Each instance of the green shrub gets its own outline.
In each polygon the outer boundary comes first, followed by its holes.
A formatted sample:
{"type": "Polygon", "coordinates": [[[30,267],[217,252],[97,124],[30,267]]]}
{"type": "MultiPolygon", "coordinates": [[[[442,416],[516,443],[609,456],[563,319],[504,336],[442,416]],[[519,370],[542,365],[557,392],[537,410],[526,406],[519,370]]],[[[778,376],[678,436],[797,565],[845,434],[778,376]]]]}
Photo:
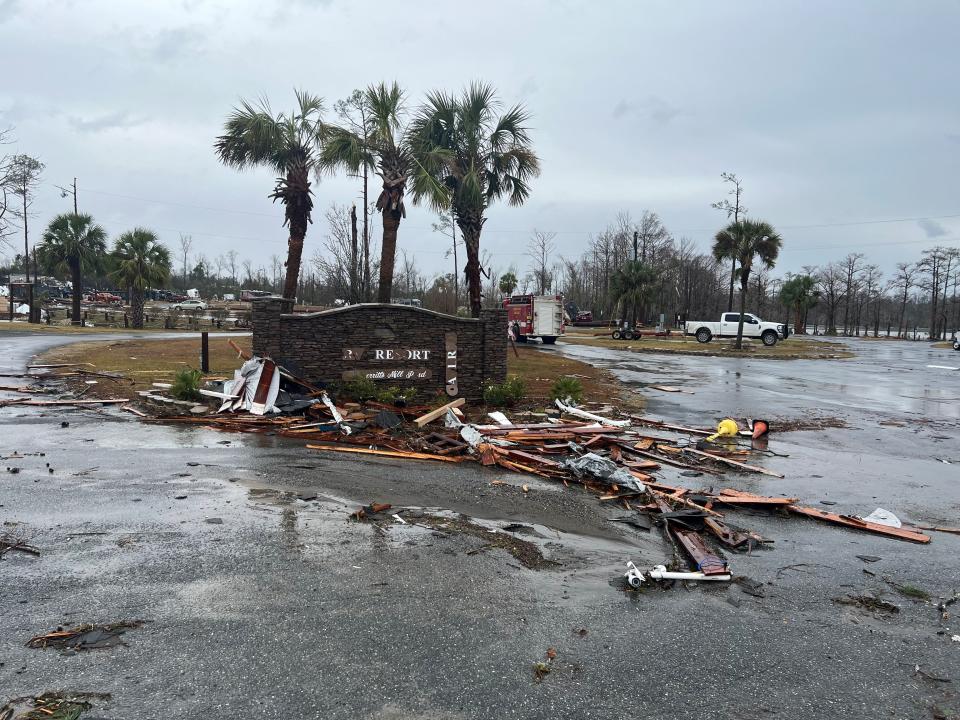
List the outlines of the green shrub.
{"type": "Polygon", "coordinates": [[[202,379],[202,374],[200,370],[192,369],[184,369],[177,372],[169,390],[170,394],[176,399],[197,401],[202,400],[202,396],[198,392],[202,379]]]}
{"type": "Polygon", "coordinates": [[[351,380],[344,384],[343,389],[343,393],[352,400],[357,402],[361,402],[375,398],[378,394],[378,389],[374,381],[363,377],[359,377],[351,380]]]}
{"type": "Polygon", "coordinates": [[[551,391],[551,400],[571,401],[577,404],[581,402],[583,398],[583,389],[582,384],[579,379],[571,377],[560,377],[553,385],[551,391]]]}
{"type": "Polygon", "coordinates": [[[398,387],[389,387],[378,392],[375,399],[380,403],[393,405],[402,407],[410,400],[413,395],[413,391],[409,389],[403,390],[398,387]]]}
{"type": "Polygon", "coordinates": [[[511,407],[524,398],[526,388],[523,379],[518,376],[511,376],[503,384],[490,384],[485,387],[483,395],[485,404],[493,406],[507,407],[511,407]]]}

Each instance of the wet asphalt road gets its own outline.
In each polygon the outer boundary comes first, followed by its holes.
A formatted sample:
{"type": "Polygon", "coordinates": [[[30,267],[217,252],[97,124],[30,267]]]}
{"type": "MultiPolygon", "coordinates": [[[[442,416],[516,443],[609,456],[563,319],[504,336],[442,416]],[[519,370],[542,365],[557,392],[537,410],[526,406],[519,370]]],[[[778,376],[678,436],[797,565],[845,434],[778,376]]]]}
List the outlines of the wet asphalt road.
{"type": "MultiPolygon", "coordinates": [[[[20,467],[20,474],[0,474],[1,531],[24,534],[43,550],[40,559],[11,552],[0,563],[0,695],[16,696],[56,689],[112,693],[84,718],[368,718],[930,718],[935,707],[957,713],[960,621],[940,621],[936,607],[900,596],[879,579],[880,574],[946,598],[960,589],[959,537],[936,533],[930,546],[918,546],[798,519],[737,512],[727,518],[775,539],[774,549],[729,557],[735,572],[765,583],[765,598],[747,596],[737,587],[682,588],[631,595],[609,585],[628,556],[646,566],[669,558],[659,533],[633,533],[605,520],[612,511],[576,490],[465,466],[378,460],[371,462],[306,449],[285,439],[143,424],[118,412],[0,408],[0,452],[46,453],[0,463],[20,467]],[[561,563],[557,570],[528,571],[500,549],[475,552],[480,540],[398,525],[383,532],[345,521],[359,501],[446,508],[472,515],[495,527],[514,520],[536,524],[543,553],[561,563]],[[74,655],[23,648],[28,637],[67,624],[135,619],[150,621],[127,635],[128,646],[74,655]],[[831,597],[878,591],[902,610],[890,618],[831,603],[831,597]],[[535,684],[530,667],[550,646],[558,650],[552,673],[535,684]],[[952,683],[914,676],[915,666],[952,683]],[[856,555],[881,557],[867,566],[856,555]]],[[[856,360],[779,362],[625,354],[561,345],[558,350],[610,367],[628,383],[684,385],[693,395],[646,391],[652,415],[703,425],[727,414],[790,418],[839,415],[851,428],[776,435],[770,449],[791,455],[766,462],[787,479],[737,475],[723,478],[730,487],[837,503],[836,510],[865,514],[881,505],[914,522],[956,525],[960,501],[956,463],[960,461],[957,404],[940,400],[956,392],[960,374],[924,368],[955,359],[920,345],[855,343],[856,360]]],[[[20,372],[28,357],[60,339],[5,335],[0,372],[20,372]]],[[[664,471],[665,481],[701,483],[664,471]]]]}

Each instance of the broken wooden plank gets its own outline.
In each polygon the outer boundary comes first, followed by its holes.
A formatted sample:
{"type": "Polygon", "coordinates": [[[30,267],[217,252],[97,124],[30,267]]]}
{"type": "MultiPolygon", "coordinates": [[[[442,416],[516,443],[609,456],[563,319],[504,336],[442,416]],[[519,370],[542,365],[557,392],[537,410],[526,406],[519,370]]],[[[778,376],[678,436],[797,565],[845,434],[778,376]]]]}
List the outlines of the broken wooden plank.
{"type": "Polygon", "coordinates": [[[462,406],[466,402],[464,398],[459,398],[447,403],[415,419],[414,422],[419,428],[433,421],[446,414],[446,410],[462,406]]]}
{"type": "Polygon", "coordinates": [[[848,515],[841,515],[813,508],[791,504],[787,506],[787,510],[809,517],[862,530],[923,544],[930,543],[930,537],[913,529],[906,527],[897,528],[868,521],[848,515]]]}
{"type": "Polygon", "coordinates": [[[707,575],[716,575],[725,574],[729,572],[726,562],[711,551],[699,534],[694,531],[671,527],[671,532],[694,563],[695,569],[707,575]]]}
{"type": "Polygon", "coordinates": [[[140,417],[146,417],[147,414],[133,407],[128,405],[123,405],[120,409],[131,413],[140,417]]]}
{"type": "Polygon", "coordinates": [[[129,398],[116,398],[112,399],[93,399],[85,400],[81,399],[73,400],[40,400],[28,399],[9,401],[2,401],[11,404],[38,406],[60,406],[83,405],[110,404],[120,404],[129,402],[129,398]]]}
{"type": "Polygon", "coordinates": [[[198,393],[204,396],[227,400],[231,400],[236,399],[239,395],[225,393],[204,389],[199,389],[198,393]]]}
{"type": "Polygon", "coordinates": [[[630,425],[630,420],[614,420],[597,415],[566,404],[558,399],[554,402],[560,411],[578,417],[614,427],[624,428],[630,425]]]}
{"type": "Polygon", "coordinates": [[[683,449],[684,452],[693,454],[707,458],[741,469],[778,478],[783,479],[783,475],[761,467],[749,465],[713,454],[688,447],[683,449]]]}
{"type": "Polygon", "coordinates": [[[410,459],[433,460],[447,462],[461,462],[461,458],[406,451],[382,450],[371,448],[344,445],[338,443],[320,445],[310,444],[306,445],[308,449],[337,451],[344,452],[410,459]]]}
{"type": "Polygon", "coordinates": [[[773,505],[788,506],[796,502],[799,498],[763,496],[733,489],[721,489],[717,493],[708,495],[718,501],[730,504],[765,505],[773,505]]]}

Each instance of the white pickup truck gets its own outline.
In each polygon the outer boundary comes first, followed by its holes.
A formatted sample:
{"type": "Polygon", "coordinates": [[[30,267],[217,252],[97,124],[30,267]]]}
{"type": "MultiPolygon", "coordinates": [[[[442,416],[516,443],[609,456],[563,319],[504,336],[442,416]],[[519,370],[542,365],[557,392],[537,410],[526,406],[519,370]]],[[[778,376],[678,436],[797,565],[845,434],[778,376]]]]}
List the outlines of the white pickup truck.
{"type": "MultiPolygon", "coordinates": [[[[737,334],[740,314],[735,312],[722,314],[720,322],[687,321],[684,326],[684,335],[694,335],[699,343],[707,343],[715,337],[726,338],[735,338],[737,334]]],[[[744,313],[743,338],[758,338],[767,346],[773,346],[781,339],[786,339],[788,331],[786,325],[763,321],[752,314],[744,313]]]]}

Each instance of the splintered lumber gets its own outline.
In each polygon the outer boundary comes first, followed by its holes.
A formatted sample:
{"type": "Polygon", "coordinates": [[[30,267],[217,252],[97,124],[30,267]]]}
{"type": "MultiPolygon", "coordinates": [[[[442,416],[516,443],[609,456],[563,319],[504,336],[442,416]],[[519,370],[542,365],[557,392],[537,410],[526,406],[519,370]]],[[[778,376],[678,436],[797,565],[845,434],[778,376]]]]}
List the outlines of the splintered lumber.
{"type": "Polygon", "coordinates": [[[716,519],[708,517],[704,519],[704,526],[724,544],[732,548],[738,548],[749,543],[751,540],[760,543],[764,542],[763,538],[755,533],[743,532],[735,530],[716,519]]]}
{"type": "Polygon", "coordinates": [[[677,502],[689,508],[704,512],[709,515],[715,517],[723,517],[722,514],[711,509],[698,504],[676,493],[678,489],[674,488],[669,488],[674,492],[666,492],[655,489],[655,485],[651,483],[646,485],[647,491],[657,500],[661,502],[666,501],[677,502]]]}
{"type": "Polygon", "coordinates": [[[718,501],[730,504],[763,505],[770,505],[789,506],[796,502],[798,498],[763,496],[733,489],[721,489],[717,493],[708,495],[718,501]]]}
{"type": "Polygon", "coordinates": [[[585,419],[591,420],[606,425],[623,428],[630,425],[630,420],[624,420],[620,421],[607,418],[575,408],[562,402],[558,399],[555,401],[558,408],[561,412],[585,419]]]}
{"type": "Polygon", "coordinates": [[[685,448],[684,452],[690,453],[717,461],[737,468],[778,478],[783,479],[783,475],[761,467],[749,465],[710,453],[691,448],[685,448]]]}
{"type": "Polygon", "coordinates": [[[696,470],[704,473],[717,474],[709,469],[681,462],[665,456],[647,451],[637,449],[627,444],[624,448],[623,444],[621,447],[633,453],[653,460],[657,462],[684,469],[696,470]]]}
{"type": "Polygon", "coordinates": [[[560,463],[541,456],[514,449],[496,449],[496,453],[505,455],[514,462],[518,459],[549,467],[559,468],[563,467],[560,463]]]}
{"type": "Polygon", "coordinates": [[[129,398],[117,398],[115,399],[65,400],[36,400],[30,399],[7,401],[2,401],[6,404],[11,404],[37,406],[61,406],[84,405],[109,404],[119,404],[129,402],[129,398]]]}
{"type": "Polygon", "coordinates": [[[128,405],[123,405],[120,409],[131,413],[140,417],[146,417],[147,415],[141,411],[128,405]]]}
{"type": "Polygon", "coordinates": [[[715,431],[692,428],[682,426],[669,424],[661,421],[635,416],[630,416],[630,419],[637,425],[660,428],[673,431],[700,435],[707,436],[711,435],[715,431]]]}
{"type": "Polygon", "coordinates": [[[239,395],[225,393],[204,389],[199,389],[198,392],[203,396],[216,398],[226,400],[233,400],[239,397],[239,395]]]}
{"type": "Polygon", "coordinates": [[[672,527],[672,532],[680,544],[693,561],[697,570],[706,575],[717,575],[729,573],[727,563],[711,551],[699,534],[693,531],[672,527]]]}
{"type": "Polygon", "coordinates": [[[465,402],[465,398],[457,398],[451,402],[441,406],[415,419],[414,422],[418,427],[422,427],[428,423],[446,414],[447,410],[462,406],[465,402]]]}
{"type": "Polygon", "coordinates": [[[841,515],[813,508],[791,504],[787,506],[787,510],[813,518],[871,532],[914,542],[925,544],[930,542],[930,537],[907,527],[897,528],[867,521],[857,517],[846,515],[841,515]]]}
{"type": "Polygon", "coordinates": [[[374,448],[351,446],[331,443],[322,445],[309,444],[305,446],[309,449],[320,450],[326,450],[391,457],[410,459],[432,460],[446,462],[461,462],[460,457],[453,457],[407,451],[380,450],[374,448]]]}

